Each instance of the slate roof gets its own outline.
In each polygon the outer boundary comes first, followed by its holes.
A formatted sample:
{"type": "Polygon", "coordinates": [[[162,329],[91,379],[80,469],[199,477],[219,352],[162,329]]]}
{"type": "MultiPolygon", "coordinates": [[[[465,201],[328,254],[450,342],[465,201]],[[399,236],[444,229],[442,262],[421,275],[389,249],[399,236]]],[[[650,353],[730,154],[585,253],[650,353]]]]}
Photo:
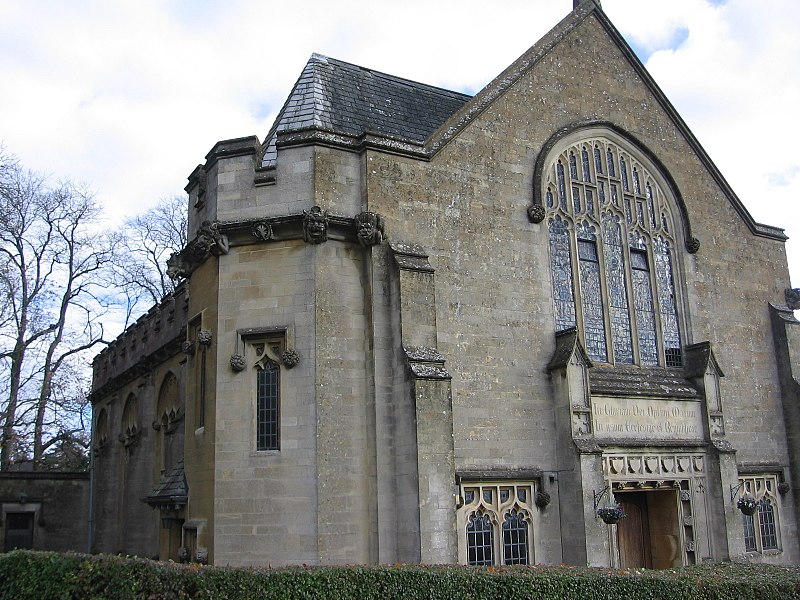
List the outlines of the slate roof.
{"type": "Polygon", "coordinates": [[[469,100],[471,96],[411,81],[313,53],[266,138],[262,167],[273,167],[277,158],[276,143],[278,133],[314,128],[356,137],[370,132],[421,144],[452,115],[469,100]]]}
{"type": "Polygon", "coordinates": [[[617,365],[613,367],[604,367],[596,366],[589,370],[590,389],[593,395],[605,395],[639,397],[664,397],[690,399],[699,399],[699,393],[684,376],[683,372],[679,370],[654,367],[650,368],[630,366],[630,367],[617,365]]]}
{"type": "Polygon", "coordinates": [[[181,460],[168,472],[162,476],[161,480],[154,487],[143,501],[152,506],[170,503],[185,504],[188,498],[188,487],[185,476],[183,459],[181,460]]]}

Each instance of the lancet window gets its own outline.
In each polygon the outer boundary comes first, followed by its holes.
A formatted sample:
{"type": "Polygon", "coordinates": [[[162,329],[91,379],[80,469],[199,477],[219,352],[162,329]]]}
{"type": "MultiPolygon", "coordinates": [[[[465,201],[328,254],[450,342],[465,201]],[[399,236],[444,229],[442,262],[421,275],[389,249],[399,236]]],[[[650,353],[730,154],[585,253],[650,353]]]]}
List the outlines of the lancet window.
{"type": "Polygon", "coordinates": [[[543,200],[548,228],[556,326],[558,331],[578,326],[589,357],[596,362],[682,367],[681,340],[675,274],[675,232],[668,193],[654,166],[632,147],[613,136],[598,133],[557,147],[551,156],[542,176],[543,200]]]}

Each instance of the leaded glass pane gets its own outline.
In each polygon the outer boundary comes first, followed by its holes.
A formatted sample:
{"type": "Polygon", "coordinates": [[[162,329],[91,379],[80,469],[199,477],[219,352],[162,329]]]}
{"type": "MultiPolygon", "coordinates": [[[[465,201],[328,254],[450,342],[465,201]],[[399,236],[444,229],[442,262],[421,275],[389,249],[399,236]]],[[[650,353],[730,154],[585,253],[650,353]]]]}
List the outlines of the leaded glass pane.
{"type": "Polygon", "coordinates": [[[556,168],[557,174],[557,179],[559,199],[559,203],[562,210],[566,211],[566,207],[567,203],[566,198],[566,189],[564,169],[563,164],[559,161],[556,168]]]}
{"type": "Polygon", "coordinates": [[[604,213],[603,218],[603,237],[606,277],[609,294],[609,305],[611,324],[611,336],[615,363],[633,364],[633,355],[630,320],[626,287],[621,228],[618,217],[611,213],[604,213]]]}
{"type": "Polygon", "coordinates": [[[510,492],[509,489],[501,489],[500,492],[500,502],[505,503],[503,502],[507,502],[510,496],[510,492]]]}
{"type": "Polygon", "coordinates": [[[588,214],[594,214],[594,197],[592,189],[588,188],[585,189],[586,197],[586,209],[588,214]]]}
{"type": "Polygon", "coordinates": [[[743,515],[743,531],[746,550],[750,552],[757,551],[756,539],[755,534],[754,519],[752,515],[743,515]]]}
{"type": "Polygon", "coordinates": [[[554,201],[552,192],[550,188],[549,187],[546,193],[546,204],[547,208],[553,208],[554,206],[554,201]]]}
{"type": "Polygon", "coordinates": [[[762,545],[762,550],[769,550],[778,549],[777,536],[774,509],[769,498],[763,498],[759,504],[758,512],[760,527],[760,534],[762,545]]]}
{"type": "Polygon", "coordinates": [[[585,146],[582,149],[582,159],[583,181],[586,182],[591,182],[591,173],[590,168],[589,157],[588,152],[585,146]]]}
{"type": "Polygon", "coordinates": [[[514,510],[506,514],[502,527],[503,537],[503,557],[505,565],[528,565],[528,525],[522,513],[514,510]]]}
{"type": "Polygon", "coordinates": [[[610,183],[612,202],[615,206],[619,207],[619,202],[617,189],[617,185],[612,183],[611,185],[610,183]]]}
{"type": "Polygon", "coordinates": [[[609,147],[607,150],[607,154],[608,174],[612,177],[616,177],[614,157],[611,149],[609,147]]]}
{"type": "Polygon", "coordinates": [[[665,352],[668,367],[682,367],[681,344],[673,280],[670,247],[669,242],[658,237],[654,244],[656,279],[659,309],[662,325],[662,333],[665,352]]]}
{"type": "Polygon", "coordinates": [[[488,514],[480,514],[476,512],[470,515],[466,529],[467,533],[467,543],[468,565],[472,566],[487,565],[493,565],[494,561],[493,554],[492,523],[488,514]]]}
{"type": "Polygon", "coordinates": [[[577,167],[577,161],[574,152],[569,152],[569,160],[570,176],[573,181],[578,180],[577,167]]]}
{"type": "Polygon", "coordinates": [[[606,341],[602,289],[601,291],[600,272],[597,254],[596,242],[581,239],[579,234],[579,264],[585,340],[587,353],[591,359],[603,362],[607,361],[606,341]]]}
{"type": "Polygon", "coordinates": [[[259,368],[257,372],[257,450],[279,450],[279,416],[278,369],[276,365],[270,361],[265,368],[259,368]]]}
{"type": "Polygon", "coordinates": [[[644,225],[644,208],[642,200],[637,200],[636,203],[637,218],[640,225],[644,225]]]}
{"type": "Polygon", "coordinates": [[[624,202],[625,208],[626,220],[629,225],[634,223],[632,211],[631,206],[631,202],[630,198],[626,197],[624,202]]]}
{"type": "Polygon", "coordinates": [[[572,187],[573,202],[574,210],[577,215],[582,212],[580,193],[579,189],[576,185],[572,187]]]}
{"type": "Polygon", "coordinates": [[[483,497],[484,501],[488,503],[492,503],[493,493],[491,489],[484,489],[483,493],[483,497]]]}
{"type": "Polygon", "coordinates": [[[635,309],[635,314],[641,363],[645,365],[658,365],[658,357],[652,293],[650,277],[646,253],[642,250],[631,249],[631,260],[635,309]]]}
{"type": "Polygon", "coordinates": [[[620,166],[623,188],[624,192],[630,192],[628,177],[627,164],[624,157],[620,157],[620,166]]]}
{"type": "Polygon", "coordinates": [[[598,193],[601,204],[606,205],[605,183],[602,181],[598,181],[598,193]]]}
{"type": "Polygon", "coordinates": [[[654,203],[652,188],[649,182],[646,185],[646,193],[648,201],[648,206],[650,215],[651,225],[654,230],[658,227],[657,219],[657,215],[654,203]]]}
{"type": "Polygon", "coordinates": [[[594,158],[596,174],[603,174],[602,157],[601,152],[599,146],[595,145],[594,150],[594,158]]]}
{"type": "Polygon", "coordinates": [[[634,194],[641,195],[641,188],[639,175],[638,171],[636,167],[633,167],[634,194]]]}
{"type": "Polygon", "coordinates": [[[553,283],[553,292],[555,307],[557,331],[560,331],[576,325],[575,302],[573,292],[573,280],[570,243],[570,233],[564,220],[557,216],[549,221],[550,252],[553,283]]]}

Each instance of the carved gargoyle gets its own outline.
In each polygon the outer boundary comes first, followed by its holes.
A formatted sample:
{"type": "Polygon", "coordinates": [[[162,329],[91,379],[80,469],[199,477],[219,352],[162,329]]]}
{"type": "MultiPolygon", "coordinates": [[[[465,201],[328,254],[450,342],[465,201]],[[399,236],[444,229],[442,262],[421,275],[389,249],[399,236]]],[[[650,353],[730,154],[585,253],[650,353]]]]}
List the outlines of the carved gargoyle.
{"type": "Polygon", "coordinates": [[[318,206],[314,206],[309,212],[303,211],[303,238],[307,243],[318,244],[327,240],[327,232],[329,219],[327,212],[323,210],[318,206]]]}
{"type": "Polygon", "coordinates": [[[206,220],[202,224],[197,233],[196,237],[181,251],[172,255],[167,262],[167,274],[174,279],[187,276],[211,254],[218,257],[229,252],[229,239],[219,231],[219,222],[206,220]]]}
{"type": "Polygon", "coordinates": [[[785,297],[788,308],[792,310],[800,310],[800,288],[789,288],[785,290],[785,297]]]}
{"type": "Polygon", "coordinates": [[[371,212],[362,212],[355,217],[355,225],[357,238],[360,244],[365,247],[380,244],[384,239],[384,227],[383,218],[378,214],[371,212]]]}

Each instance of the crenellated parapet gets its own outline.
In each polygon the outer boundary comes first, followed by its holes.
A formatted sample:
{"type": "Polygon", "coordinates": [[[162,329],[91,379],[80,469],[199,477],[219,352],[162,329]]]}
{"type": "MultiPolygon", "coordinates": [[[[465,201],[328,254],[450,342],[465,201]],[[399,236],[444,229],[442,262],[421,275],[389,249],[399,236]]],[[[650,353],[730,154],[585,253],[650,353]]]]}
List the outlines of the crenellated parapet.
{"type": "Polygon", "coordinates": [[[114,390],[134,379],[145,374],[158,364],[181,351],[181,344],[185,338],[188,309],[188,292],[185,285],[180,285],[177,289],[140,317],[95,357],[92,364],[93,372],[93,382],[90,400],[95,402],[114,390]]]}

